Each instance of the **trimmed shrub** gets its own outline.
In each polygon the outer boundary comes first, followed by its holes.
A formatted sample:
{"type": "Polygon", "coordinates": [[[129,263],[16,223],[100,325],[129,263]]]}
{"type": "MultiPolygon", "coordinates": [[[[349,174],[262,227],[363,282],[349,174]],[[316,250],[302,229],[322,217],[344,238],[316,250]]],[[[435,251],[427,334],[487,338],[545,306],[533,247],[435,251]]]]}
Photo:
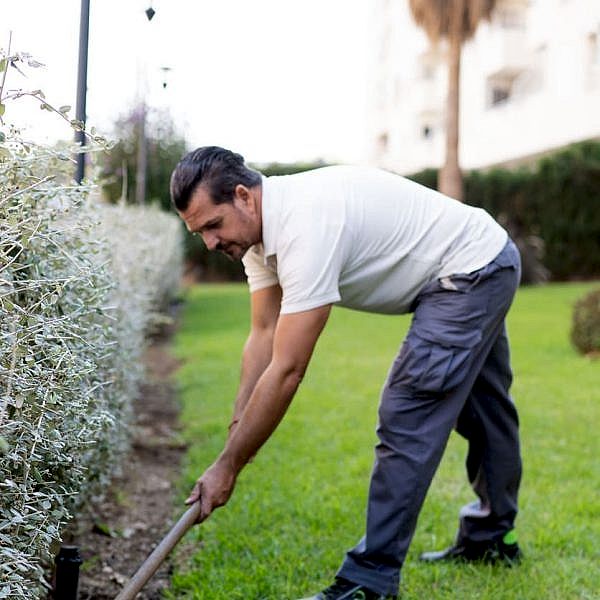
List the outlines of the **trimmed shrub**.
{"type": "Polygon", "coordinates": [[[574,308],[571,335],[572,342],[579,352],[583,354],[595,353],[600,352],[600,288],[590,292],[576,303],[574,308]]]}
{"type": "Polygon", "coordinates": [[[127,447],[131,405],[141,374],[140,360],[144,347],[144,334],[158,306],[176,292],[181,262],[181,230],[176,217],[151,209],[102,206],[94,202],[92,186],[76,186],[69,180],[73,167],[69,152],[27,144],[14,135],[0,141],[0,598],[38,598],[46,592],[42,568],[52,560],[51,546],[59,539],[61,529],[81,503],[103,491],[127,447]]]}

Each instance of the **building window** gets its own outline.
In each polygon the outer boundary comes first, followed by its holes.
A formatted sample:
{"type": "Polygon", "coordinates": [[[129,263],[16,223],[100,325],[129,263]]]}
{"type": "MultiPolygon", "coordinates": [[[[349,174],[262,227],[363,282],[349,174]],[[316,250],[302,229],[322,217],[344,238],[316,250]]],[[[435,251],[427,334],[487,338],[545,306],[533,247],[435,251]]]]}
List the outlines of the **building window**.
{"type": "Polygon", "coordinates": [[[377,138],[377,153],[381,155],[386,153],[388,149],[389,141],[389,136],[387,132],[382,132],[377,138]]]}
{"type": "Polygon", "coordinates": [[[390,56],[391,32],[391,27],[387,22],[383,27],[381,34],[379,50],[379,62],[384,63],[388,61],[390,56]]]}
{"type": "Polygon", "coordinates": [[[384,79],[380,79],[377,83],[376,88],[376,105],[377,109],[381,111],[385,109],[388,103],[387,90],[386,86],[386,82],[384,79]]]}
{"type": "Polygon", "coordinates": [[[600,87],[600,24],[594,32],[589,34],[588,39],[588,73],[587,71],[588,86],[594,89],[600,87]]]}
{"type": "Polygon", "coordinates": [[[429,64],[423,64],[422,67],[422,78],[426,80],[431,80],[435,78],[435,68],[433,65],[429,64]]]}
{"type": "Polygon", "coordinates": [[[437,50],[431,49],[421,54],[418,58],[418,77],[423,80],[430,81],[437,79],[437,72],[440,61],[440,57],[437,50]]]}
{"type": "Polygon", "coordinates": [[[507,75],[501,76],[498,75],[488,78],[487,85],[487,102],[488,108],[498,107],[507,104],[513,96],[513,85],[516,78],[507,75]]]}
{"type": "Polygon", "coordinates": [[[598,30],[595,32],[590,34],[588,38],[589,53],[590,59],[590,65],[593,67],[600,67],[600,26],[598,26],[598,30]]]}
{"type": "Polygon", "coordinates": [[[500,85],[494,85],[491,90],[491,105],[498,105],[506,102],[510,97],[510,90],[508,86],[500,85]]]}
{"type": "Polygon", "coordinates": [[[524,29],[526,26],[526,6],[501,6],[496,10],[495,19],[503,29],[524,29]]]}
{"type": "Polygon", "coordinates": [[[394,88],[394,95],[395,103],[397,104],[401,102],[402,98],[403,84],[402,80],[400,76],[395,77],[394,88]]]}

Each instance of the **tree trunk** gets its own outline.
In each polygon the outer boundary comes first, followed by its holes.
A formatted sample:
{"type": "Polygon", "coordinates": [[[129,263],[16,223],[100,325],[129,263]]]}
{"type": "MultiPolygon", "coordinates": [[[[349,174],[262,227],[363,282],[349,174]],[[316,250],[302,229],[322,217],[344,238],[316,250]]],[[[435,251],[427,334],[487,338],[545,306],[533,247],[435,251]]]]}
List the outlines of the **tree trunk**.
{"type": "Polygon", "coordinates": [[[459,201],[463,201],[463,192],[462,177],[459,165],[458,149],[459,139],[459,111],[460,77],[461,40],[459,34],[449,35],[448,78],[448,91],[446,113],[446,152],[445,163],[438,175],[438,188],[440,192],[459,201]]]}

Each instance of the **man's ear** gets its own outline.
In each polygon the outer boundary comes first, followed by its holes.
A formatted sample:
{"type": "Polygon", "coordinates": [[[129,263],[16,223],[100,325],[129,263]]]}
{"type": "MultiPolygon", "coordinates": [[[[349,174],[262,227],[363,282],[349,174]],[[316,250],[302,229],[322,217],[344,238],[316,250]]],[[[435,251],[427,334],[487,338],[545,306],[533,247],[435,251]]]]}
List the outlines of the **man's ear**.
{"type": "Polygon", "coordinates": [[[257,213],[257,207],[255,195],[251,191],[251,190],[242,184],[237,184],[234,191],[235,198],[239,201],[249,210],[253,213],[257,213]]]}
{"type": "Polygon", "coordinates": [[[234,191],[234,194],[236,198],[244,203],[248,203],[250,196],[249,189],[242,184],[237,184],[234,191]]]}

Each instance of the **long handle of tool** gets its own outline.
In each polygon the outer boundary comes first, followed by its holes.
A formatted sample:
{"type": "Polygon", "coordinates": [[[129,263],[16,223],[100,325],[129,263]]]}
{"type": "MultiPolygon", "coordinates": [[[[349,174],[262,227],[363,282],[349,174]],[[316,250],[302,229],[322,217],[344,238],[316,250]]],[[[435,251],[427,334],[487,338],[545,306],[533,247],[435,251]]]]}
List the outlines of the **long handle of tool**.
{"type": "Polygon", "coordinates": [[[137,594],[151,578],[170,552],[183,536],[194,524],[197,520],[200,514],[200,502],[195,502],[181,517],[159,544],[143,563],[115,599],[116,600],[133,600],[137,594]]]}

